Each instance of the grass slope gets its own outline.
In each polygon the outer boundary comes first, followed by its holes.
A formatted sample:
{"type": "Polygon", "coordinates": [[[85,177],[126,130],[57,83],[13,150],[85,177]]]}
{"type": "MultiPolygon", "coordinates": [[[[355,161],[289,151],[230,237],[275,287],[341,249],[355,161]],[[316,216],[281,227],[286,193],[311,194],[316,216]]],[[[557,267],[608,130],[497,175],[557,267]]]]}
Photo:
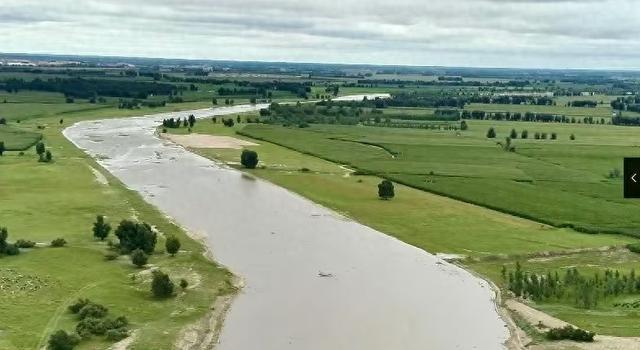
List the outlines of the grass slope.
{"type": "MultiPolygon", "coordinates": [[[[22,122],[20,127],[34,130],[36,125],[48,125],[44,131],[44,141],[53,153],[55,162],[48,164],[38,163],[33,148],[20,157],[16,152],[7,152],[0,160],[0,226],[8,226],[10,242],[22,238],[46,244],[56,237],[64,237],[70,244],[64,248],[41,247],[25,251],[17,257],[0,257],[0,315],[0,348],[9,350],[16,349],[37,348],[46,342],[49,334],[59,329],[73,330],[77,321],[66,311],[66,306],[79,297],[87,297],[109,307],[111,316],[126,315],[138,331],[137,339],[131,349],[170,349],[179,332],[184,326],[197,320],[208,312],[216,297],[234,291],[230,284],[230,273],[205,258],[203,246],[190,238],[162,214],[142,200],[137,193],[127,190],[117,179],[102,171],[109,183],[105,185],[98,182],[91,168],[100,169],[95,162],[65,139],[58,124],[58,115],[50,118],[22,122]],[[182,241],[182,251],[174,259],[164,253],[164,237],[159,238],[155,254],[150,257],[149,266],[159,267],[168,272],[177,284],[181,277],[187,279],[191,286],[186,293],[179,292],[177,297],[162,301],[152,299],[149,290],[149,271],[133,267],[126,256],[114,261],[104,261],[107,243],[97,241],[92,237],[91,226],[96,214],[105,214],[114,229],[121,219],[133,217],[154,225],[162,235],[174,234],[182,241]],[[26,288],[36,284],[36,289],[26,288]]],[[[105,349],[111,344],[96,339],[81,343],[78,349],[105,349]]]]}

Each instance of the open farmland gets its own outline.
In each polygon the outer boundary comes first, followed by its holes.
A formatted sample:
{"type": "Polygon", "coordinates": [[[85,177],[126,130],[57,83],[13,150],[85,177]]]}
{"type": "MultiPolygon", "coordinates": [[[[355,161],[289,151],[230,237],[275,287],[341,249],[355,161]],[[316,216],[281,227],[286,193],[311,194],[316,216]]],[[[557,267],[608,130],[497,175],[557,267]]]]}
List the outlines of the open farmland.
{"type": "Polygon", "coordinates": [[[637,129],[612,126],[514,122],[468,121],[469,131],[422,130],[316,125],[303,129],[261,125],[249,125],[241,131],[245,135],[277,143],[290,148],[352,166],[360,171],[379,175],[418,188],[557,226],[568,226],[591,232],[614,232],[634,235],[640,222],[640,204],[623,200],[620,193],[621,179],[608,174],[616,169],[621,170],[621,157],[638,155],[637,129]],[[526,128],[530,138],[513,140],[516,152],[507,152],[495,144],[509,135],[511,128],[519,133],[526,128]],[[532,137],[535,132],[551,134],[557,132],[557,140],[536,140],[532,137]],[[486,139],[488,127],[496,127],[497,139],[486,139]],[[575,135],[576,140],[570,140],[571,133],[575,135]]]}

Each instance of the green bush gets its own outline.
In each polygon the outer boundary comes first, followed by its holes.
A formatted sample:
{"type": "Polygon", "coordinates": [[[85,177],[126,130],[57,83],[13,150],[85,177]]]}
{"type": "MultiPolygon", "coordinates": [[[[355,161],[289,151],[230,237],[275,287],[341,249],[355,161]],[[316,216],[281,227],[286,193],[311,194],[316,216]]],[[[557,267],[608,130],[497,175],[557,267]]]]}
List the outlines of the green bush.
{"type": "Polygon", "coordinates": [[[632,244],[627,244],[627,246],[626,246],[631,252],[638,253],[640,254],[640,243],[630,243],[632,244]]]}
{"type": "Polygon", "coordinates": [[[568,325],[562,328],[554,328],[549,330],[546,334],[547,339],[552,340],[570,340],[582,342],[593,342],[595,333],[587,331],[568,325]]]}
{"type": "Polygon", "coordinates": [[[139,223],[128,220],[122,220],[116,230],[115,233],[119,240],[120,247],[123,253],[128,253],[136,249],[140,249],[147,254],[151,254],[154,251],[157,239],[156,234],[147,223],[139,223]]]}
{"type": "Polygon", "coordinates": [[[81,340],[74,334],[69,334],[63,330],[59,330],[50,336],[47,349],[50,350],[70,350],[74,348],[81,340]]]}
{"type": "Polygon", "coordinates": [[[79,322],[76,327],[76,332],[80,337],[84,339],[89,338],[93,335],[104,335],[107,330],[104,320],[96,318],[91,317],[87,317],[79,322]]]}
{"type": "Polygon", "coordinates": [[[68,306],[68,310],[73,313],[76,314],[85,306],[92,302],[88,299],[84,298],[80,298],[74,303],[68,306]]]}
{"type": "Polygon", "coordinates": [[[140,249],[135,249],[131,254],[131,259],[132,263],[138,267],[141,267],[147,264],[148,258],[147,254],[145,254],[145,252],[140,249]]]}
{"type": "Polygon", "coordinates": [[[159,270],[153,271],[153,276],[151,286],[151,290],[153,295],[157,298],[166,298],[172,296],[174,291],[174,285],[167,274],[159,270]]]}
{"type": "Polygon", "coordinates": [[[4,249],[4,254],[11,256],[19,255],[20,253],[20,251],[18,247],[14,244],[6,244],[5,248],[4,249]]]}
{"type": "Polygon", "coordinates": [[[19,248],[32,248],[36,246],[35,242],[27,240],[20,239],[15,242],[15,246],[19,248]]]}
{"type": "Polygon", "coordinates": [[[104,306],[100,304],[90,302],[84,306],[79,310],[78,315],[81,320],[88,318],[102,318],[106,316],[109,310],[104,306]]]}
{"type": "Polygon", "coordinates": [[[494,128],[492,127],[488,129],[486,136],[488,138],[494,138],[496,137],[496,133],[494,128]]]}
{"type": "Polygon", "coordinates": [[[394,187],[392,182],[388,180],[384,180],[379,184],[378,185],[378,194],[381,199],[389,199],[393,198],[395,194],[394,191],[394,187]]]}
{"type": "Polygon", "coordinates": [[[174,236],[170,236],[166,238],[165,246],[166,250],[171,256],[175,256],[175,255],[179,250],[181,246],[181,244],[178,238],[174,236]]]}
{"type": "Polygon", "coordinates": [[[64,247],[67,243],[65,239],[61,238],[57,238],[52,241],[50,245],[52,247],[64,247]]]}
{"type": "Polygon", "coordinates": [[[245,167],[249,169],[254,169],[257,165],[259,161],[257,152],[250,150],[243,150],[241,154],[241,164],[245,167]]]}
{"type": "Polygon", "coordinates": [[[115,329],[110,329],[106,331],[106,339],[110,341],[118,341],[123,339],[129,336],[129,331],[125,328],[119,328],[115,329]]]}

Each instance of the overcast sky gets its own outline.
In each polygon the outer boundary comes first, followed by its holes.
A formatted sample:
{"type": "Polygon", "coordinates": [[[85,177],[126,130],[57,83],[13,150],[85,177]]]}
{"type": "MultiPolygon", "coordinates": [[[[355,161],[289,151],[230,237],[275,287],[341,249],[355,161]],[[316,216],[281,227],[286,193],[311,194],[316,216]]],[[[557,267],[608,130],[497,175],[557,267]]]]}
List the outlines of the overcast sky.
{"type": "Polygon", "coordinates": [[[640,68],[640,1],[634,0],[316,0],[309,1],[295,0],[263,1],[258,0],[0,0],[0,52],[56,53],[156,57],[282,61],[464,66],[567,68],[640,68]]]}

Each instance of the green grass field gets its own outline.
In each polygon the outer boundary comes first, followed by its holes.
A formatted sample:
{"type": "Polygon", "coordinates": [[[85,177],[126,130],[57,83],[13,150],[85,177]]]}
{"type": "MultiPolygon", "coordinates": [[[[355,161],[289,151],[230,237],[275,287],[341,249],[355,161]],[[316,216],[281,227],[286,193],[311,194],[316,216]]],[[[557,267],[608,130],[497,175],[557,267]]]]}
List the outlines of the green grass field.
{"type": "Polygon", "coordinates": [[[242,132],[249,136],[274,142],[297,150],[351,166],[363,171],[383,176],[414,187],[557,226],[573,226],[592,232],[602,231],[635,234],[640,221],[640,203],[622,199],[621,179],[607,177],[613,169],[622,170],[622,157],[638,155],[636,129],[615,126],[510,122],[469,121],[469,131],[451,131],[315,125],[304,129],[265,125],[248,125],[242,132]],[[529,130],[529,140],[514,139],[516,152],[505,152],[495,142],[503,141],[513,127],[518,131],[529,130]],[[557,133],[558,140],[533,140],[532,135],[536,132],[557,133]],[[487,139],[485,135],[488,127],[495,127],[498,135],[497,139],[487,139]],[[575,134],[576,140],[568,139],[571,134],[575,134]]]}
{"type": "Polygon", "coordinates": [[[32,146],[40,140],[42,136],[41,133],[29,131],[22,130],[17,128],[4,125],[0,125],[0,141],[4,142],[6,150],[11,151],[22,151],[27,149],[32,146]]]}
{"type": "MultiPolygon", "coordinates": [[[[138,194],[126,189],[119,181],[100,168],[94,161],[64,138],[60,131],[69,124],[59,126],[58,115],[43,119],[30,119],[19,124],[22,130],[36,130],[36,125],[48,125],[43,131],[44,141],[53,154],[54,162],[49,164],[39,163],[33,147],[20,156],[17,152],[7,152],[0,159],[0,224],[9,229],[9,241],[24,239],[35,241],[46,246],[25,250],[18,256],[0,256],[0,315],[0,348],[9,350],[42,348],[51,333],[59,329],[73,331],[76,321],[66,310],[67,305],[80,297],[87,297],[108,307],[112,316],[127,315],[137,335],[132,349],[150,349],[171,348],[180,329],[206,315],[217,296],[233,292],[230,273],[204,257],[204,247],[199,243],[189,238],[180,228],[168,221],[166,217],[141,199],[138,194]],[[187,279],[192,287],[173,298],[161,301],[152,298],[149,291],[148,270],[134,268],[126,255],[114,261],[106,261],[104,256],[108,251],[107,243],[94,240],[90,226],[98,213],[105,215],[114,228],[121,219],[136,218],[156,226],[161,235],[156,246],[156,253],[150,257],[149,266],[156,266],[169,273],[176,283],[181,278],[187,279]],[[174,259],[164,253],[164,235],[175,234],[182,242],[182,251],[174,259]],[[67,247],[61,248],[46,247],[50,241],[61,236],[69,242],[67,247]],[[109,180],[107,185],[98,182],[94,171],[99,171],[109,180]]],[[[105,349],[111,344],[99,338],[81,343],[78,349],[105,349]]]]}
{"type": "MultiPolygon", "coordinates": [[[[247,148],[258,151],[261,168],[253,170],[244,170],[298,193],[314,201],[344,214],[351,218],[432,253],[450,253],[470,256],[463,264],[503,286],[500,271],[503,264],[512,267],[519,260],[529,269],[538,272],[576,266],[586,273],[595,269],[618,268],[622,271],[628,271],[640,262],[640,257],[623,249],[599,251],[603,247],[622,246],[637,239],[621,235],[580,233],[566,228],[556,228],[408,187],[396,183],[396,197],[390,201],[377,200],[377,185],[381,179],[375,176],[354,175],[338,164],[271,143],[239,135],[234,136],[260,143],[247,148]],[[587,249],[577,254],[574,249],[587,249]],[[310,171],[300,171],[305,167],[310,171]]],[[[640,316],[631,310],[621,310],[611,307],[616,300],[610,299],[597,309],[586,312],[571,305],[548,303],[542,303],[534,306],[555,316],[599,333],[624,336],[640,334],[637,324],[640,316]]],[[[200,120],[193,129],[193,133],[233,136],[236,131],[247,131],[272,127],[263,125],[243,124],[230,128],[200,120]]],[[[240,167],[238,162],[241,151],[232,149],[195,149],[197,153],[209,158],[221,160],[235,167],[240,167]]],[[[367,154],[368,148],[358,149],[359,145],[351,143],[355,147],[344,152],[354,152],[361,157],[367,154]]],[[[329,146],[317,143],[308,137],[315,151],[329,146]]],[[[288,140],[297,129],[285,129],[287,137],[277,141],[288,140]]],[[[172,133],[187,133],[186,129],[168,129],[172,133]]],[[[403,133],[411,131],[390,129],[386,133],[403,133]]],[[[330,126],[313,126],[325,131],[330,126]]],[[[418,142],[415,138],[404,137],[408,141],[418,142]]],[[[342,136],[348,133],[342,130],[342,136]]]]}

